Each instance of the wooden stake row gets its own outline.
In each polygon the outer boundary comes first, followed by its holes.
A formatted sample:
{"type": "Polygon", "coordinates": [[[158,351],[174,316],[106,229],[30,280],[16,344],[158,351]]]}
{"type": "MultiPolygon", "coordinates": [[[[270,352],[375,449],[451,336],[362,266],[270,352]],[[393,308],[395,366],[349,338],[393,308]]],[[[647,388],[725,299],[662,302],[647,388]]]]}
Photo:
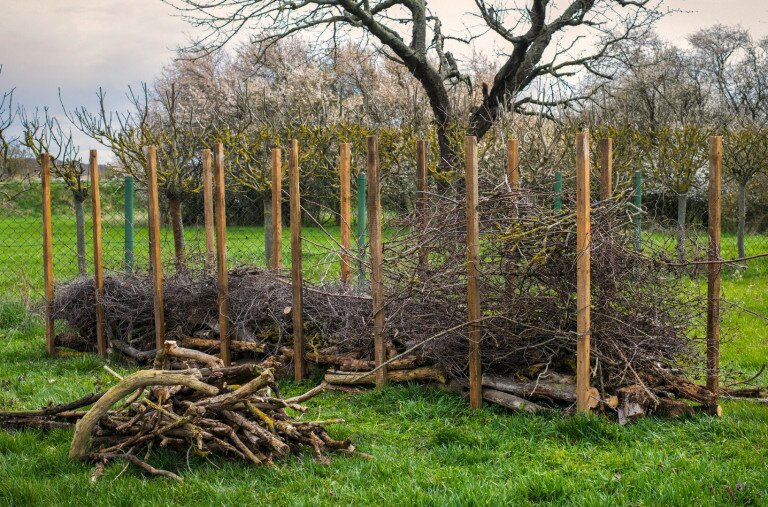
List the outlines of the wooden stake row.
{"type": "MultiPolygon", "coordinates": [[[[589,134],[585,132],[576,136],[577,227],[577,412],[589,411],[590,347],[590,192],[589,134]]],[[[226,239],[225,176],[223,144],[218,143],[212,158],[210,149],[201,152],[206,236],[206,269],[212,270],[215,231],[215,240],[219,301],[219,319],[222,361],[230,365],[229,305],[226,239]]],[[[478,179],[477,139],[470,136],[465,139],[467,238],[467,281],[470,399],[471,406],[479,407],[482,401],[480,342],[481,307],[478,286],[480,254],[479,221],[477,206],[479,196],[478,179]]],[[[383,292],[380,175],[377,136],[366,138],[366,173],[369,184],[367,204],[371,262],[371,289],[374,317],[373,331],[377,387],[386,383],[383,292]]],[[[712,137],[710,145],[709,230],[710,237],[707,336],[707,387],[716,393],[718,384],[720,265],[720,207],[722,156],[722,137],[712,137]]],[[[294,377],[299,382],[306,374],[303,332],[303,288],[301,246],[301,208],[299,182],[299,145],[294,139],[290,144],[289,177],[293,303],[294,377]]],[[[146,149],[151,274],[154,286],[155,343],[161,348],[164,340],[163,285],[156,148],[151,146],[146,149]]],[[[106,357],[107,349],[103,301],[104,285],[101,234],[101,214],[97,151],[90,150],[90,165],[93,211],[93,226],[97,329],[97,345],[100,356],[106,357]]],[[[53,279],[50,189],[50,158],[45,154],[42,158],[43,241],[46,307],[46,345],[49,353],[55,354],[52,308],[54,294],[53,279]]],[[[351,273],[350,144],[342,143],[339,150],[341,237],[341,281],[348,284],[351,273]]],[[[282,195],[281,151],[275,147],[271,153],[273,231],[273,248],[270,268],[281,270],[281,207],[282,195]]],[[[600,199],[609,199],[612,194],[612,140],[605,139],[600,142],[600,199]]],[[[427,141],[417,143],[417,205],[426,218],[427,198],[427,141]]],[[[511,189],[520,188],[518,140],[510,139],[507,144],[507,180],[511,189]]],[[[422,270],[427,268],[428,252],[419,253],[422,270]]]]}

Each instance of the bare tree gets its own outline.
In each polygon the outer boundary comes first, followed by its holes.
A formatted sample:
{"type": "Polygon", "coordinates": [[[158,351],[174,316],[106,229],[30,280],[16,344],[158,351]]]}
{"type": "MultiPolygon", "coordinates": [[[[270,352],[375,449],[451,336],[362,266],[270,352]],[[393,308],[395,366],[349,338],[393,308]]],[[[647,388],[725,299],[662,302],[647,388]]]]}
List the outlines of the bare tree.
{"type": "Polygon", "coordinates": [[[174,260],[177,271],[186,270],[184,231],[181,200],[185,193],[196,190],[200,185],[199,171],[196,164],[202,133],[207,128],[200,120],[206,118],[193,108],[183,105],[182,92],[172,83],[160,81],[155,92],[151,93],[145,84],[139,93],[129,88],[128,96],[133,106],[131,111],[121,112],[110,112],[106,106],[104,93],[100,90],[98,94],[100,107],[96,113],[82,107],[66,113],[71,122],[82,132],[112,150],[124,171],[146,184],[144,147],[151,145],[158,146],[158,184],[168,200],[170,219],[174,243],[174,260]]]}
{"type": "Polygon", "coordinates": [[[87,275],[86,260],[84,203],[89,195],[89,190],[84,181],[86,167],[80,159],[79,148],[74,142],[71,131],[64,130],[58,119],[50,115],[47,107],[41,112],[37,110],[32,114],[28,114],[23,108],[19,110],[19,115],[24,131],[21,143],[30,150],[39,162],[44,153],[50,154],[51,168],[53,175],[61,179],[72,194],[76,221],[77,261],[79,276],[87,275]]]}
{"type": "Polygon", "coordinates": [[[195,54],[220,48],[242,30],[253,29],[252,43],[263,50],[284,39],[299,33],[311,33],[316,40],[336,44],[353,34],[371,41],[385,55],[405,68],[420,84],[427,97],[436,125],[442,168],[449,168],[457,160],[461,144],[449,135],[451,128],[460,127],[481,139],[505,111],[527,111],[531,108],[547,106],[580,98],[571,96],[553,102],[540,102],[533,88],[536,82],[545,79],[565,79],[580,71],[593,71],[593,62],[608,55],[618,42],[643,34],[660,15],[661,0],[573,0],[555,3],[548,0],[527,0],[509,4],[476,0],[473,14],[479,22],[479,28],[461,33],[448,33],[439,17],[427,7],[427,0],[385,0],[377,1],[333,0],[308,0],[297,2],[290,0],[163,0],[179,9],[192,24],[208,31],[191,49],[195,54]],[[487,34],[503,45],[501,63],[480,102],[467,117],[460,118],[452,103],[450,89],[472,84],[447,45],[470,44],[483,34],[487,34]],[[587,50],[583,49],[585,43],[593,47],[587,50]]]}
{"type": "MultiPolygon", "coordinates": [[[[4,179],[11,175],[10,167],[12,147],[16,139],[11,136],[9,131],[15,120],[17,111],[14,107],[13,100],[14,89],[11,89],[0,94],[0,179],[4,179]]],[[[0,73],[2,73],[2,65],[0,65],[0,73]]]]}
{"type": "Polygon", "coordinates": [[[737,235],[738,257],[746,257],[745,244],[747,201],[746,200],[747,188],[750,182],[759,174],[768,174],[768,130],[764,126],[743,124],[736,128],[733,128],[726,133],[724,141],[724,168],[726,172],[736,183],[738,187],[737,202],[737,235]]]}

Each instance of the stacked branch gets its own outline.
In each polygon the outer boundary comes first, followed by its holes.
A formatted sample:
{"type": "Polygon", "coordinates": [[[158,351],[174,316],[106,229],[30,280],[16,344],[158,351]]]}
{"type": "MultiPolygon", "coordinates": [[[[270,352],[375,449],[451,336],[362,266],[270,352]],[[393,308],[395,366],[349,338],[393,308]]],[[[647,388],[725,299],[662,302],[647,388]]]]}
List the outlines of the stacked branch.
{"type": "MultiPolygon", "coordinates": [[[[480,295],[483,316],[480,322],[483,371],[494,384],[485,388],[535,404],[568,409],[574,403],[568,387],[544,393],[546,375],[574,376],[576,346],[576,223],[573,202],[566,196],[563,211],[551,210],[551,193],[497,188],[484,181],[479,207],[481,235],[480,295]],[[498,379],[515,388],[499,389],[498,379]]],[[[684,384],[701,373],[703,341],[691,330],[702,321],[705,304],[702,294],[671,261],[674,251],[635,251],[631,220],[635,211],[622,195],[595,205],[592,212],[591,252],[592,320],[591,336],[593,404],[627,412],[639,398],[622,389],[646,393],[641,404],[643,413],[657,412],[684,400],[705,404],[711,398],[684,384]]],[[[384,254],[385,334],[391,380],[467,381],[466,222],[464,197],[459,190],[450,195],[430,196],[429,206],[391,221],[384,254]]],[[[341,383],[369,383],[373,369],[372,302],[366,293],[338,284],[305,285],[304,313],[307,359],[330,367],[329,379],[341,383]]],[[[236,354],[260,357],[282,353],[290,361],[292,296],[290,282],[276,273],[240,269],[230,274],[230,322],[236,354]]],[[[216,282],[206,275],[194,276],[190,273],[165,280],[166,328],[186,347],[216,352],[218,341],[216,282]]],[[[113,348],[133,357],[149,358],[153,353],[151,282],[143,276],[107,277],[104,303],[113,348]]],[[[82,278],[57,289],[55,317],[67,320],[80,338],[92,344],[95,318],[92,284],[82,278]]]]}
{"type": "Polygon", "coordinates": [[[220,456],[269,465],[289,455],[311,450],[319,461],[327,464],[329,453],[360,454],[349,440],[337,440],[330,436],[320,421],[302,421],[290,415],[288,410],[303,413],[308,409],[303,403],[325,390],[326,385],[322,384],[304,394],[291,398],[282,397],[275,382],[273,370],[281,364],[274,357],[258,365],[246,364],[224,368],[216,357],[179,346],[174,342],[166,342],[164,348],[156,355],[155,366],[159,368],[179,363],[185,369],[159,369],[141,370],[122,379],[108,391],[63,405],[30,412],[0,413],[0,424],[6,428],[38,427],[43,429],[74,426],[75,430],[69,453],[71,458],[91,460],[101,471],[106,463],[116,460],[126,460],[150,473],[181,480],[176,473],[156,468],[147,462],[153,450],[163,448],[175,451],[178,456],[220,456]],[[93,403],[88,411],[76,410],[93,403]]]}

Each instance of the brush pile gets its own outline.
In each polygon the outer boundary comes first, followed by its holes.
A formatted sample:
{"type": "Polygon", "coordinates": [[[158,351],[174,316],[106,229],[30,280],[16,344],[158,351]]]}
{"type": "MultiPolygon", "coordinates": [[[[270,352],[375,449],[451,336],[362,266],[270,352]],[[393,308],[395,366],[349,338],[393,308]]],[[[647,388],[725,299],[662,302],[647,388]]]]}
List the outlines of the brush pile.
{"type": "Polygon", "coordinates": [[[86,459],[97,464],[98,474],[109,461],[126,460],[153,474],[182,480],[176,473],[152,467],[146,460],[153,450],[165,448],[189,459],[190,453],[199,456],[214,455],[245,460],[257,465],[270,465],[275,461],[310,449],[319,461],[327,463],[327,453],[362,454],[347,440],[336,440],[329,435],[321,422],[296,420],[286,409],[302,413],[308,410],[302,403],[325,390],[327,384],[322,384],[302,395],[283,399],[275,382],[274,371],[281,366],[277,359],[271,358],[259,364],[246,364],[225,368],[217,357],[177,346],[175,342],[167,341],[155,360],[155,369],[141,370],[126,377],[108,391],[57,407],[48,407],[39,411],[0,413],[0,426],[7,428],[37,427],[46,428],[76,426],[69,453],[71,458],[86,459]],[[86,412],[75,410],[92,403],[92,407],[86,412]],[[162,369],[164,365],[173,369],[162,369]]]}
{"type": "MultiPolygon", "coordinates": [[[[573,203],[566,197],[563,211],[551,210],[551,194],[495,188],[484,183],[479,206],[481,237],[480,291],[483,371],[489,379],[506,379],[520,384],[541,385],[549,375],[571,380],[575,369],[576,331],[576,223],[573,203]]],[[[624,195],[593,206],[591,240],[592,326],[591,337],[593,383],[596,401],[620,397],[621,389],[638,386],[650,401],[643,405],[651,412],[668,393],[689,391],[668,386],[702,373],[702,336],[690,332],[701,320],[706,306],[701,293],[670,260],[674,252],[663,249],[636,251],[632,225],[633,209],[624,195]]],[[[466,223],[463,195],[458,190],[455,195],[430,195],[427,208],[392,220],[384,246],[385,334],[389,358],[408,364],[408,368],[389,365],[393,379],[447,380],[462,383],[467,379],[466,223]]],[[[337,283],[305,284],[304,310],[307,359],[334,368],[332,380],[339,383],[369,383],[373,376],[343,374],[372,370],[372,302],[364,287],[344,287],[337,283]]],[[[292,296],[289,279],[272,272],[239,269],[230,273],[230,321],[234,353],[244,357],[284,354],[290,361],[292,296]]],[[[113,349],[144,362],[153,356],[152,285],[147,276],[107,276],[104,302],[109,336],[113,349]]],[[[170,336],[184,346],[213,351],[218,345],[216,279],[186,274],[167,278],[164,287],[166,325],[170,336]]],[[[95,341],[95,297],[91,280],[79,279],[56,289],[55,316],[68,322],[74,334],[61,337],[60,345],[84,343],[90,348],[95,341]]],[[[528,401],[558,407],[571,406],[569,388],[549,391],[518,389],[528,401]]],[[[707,396],[687,397],[701,403],[707,396]]]]}

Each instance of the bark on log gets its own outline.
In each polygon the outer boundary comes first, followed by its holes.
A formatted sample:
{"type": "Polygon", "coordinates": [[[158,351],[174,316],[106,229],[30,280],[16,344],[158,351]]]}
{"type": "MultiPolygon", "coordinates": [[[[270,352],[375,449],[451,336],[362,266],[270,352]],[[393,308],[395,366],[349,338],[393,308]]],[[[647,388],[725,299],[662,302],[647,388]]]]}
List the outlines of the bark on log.
{"type": "Polygon", "coordinates": [[[483,399],[509,409],[517,411],[522,411],[530,413],[534,413],[549,410],[544,407],[527,400],[511,394],[493,389],[485,388],[483,390],[483,399]]]}
{"type": "MultiPolygon", "coordinates": [[[[483,386],[504,392],[509,393],[522,398],[544,398],[567,403],[575,403],[576,399],[576,388],[575,384],[552,383],[546,382],[518,382],[508,378],[489,375],[483,375],[483,386]]],[[[598,406],[600,400],[599,391],[594,387],[590,389],[589,408],[595,408],[598,406]]]]}
{"type": "MultiPolygon", "coordinates": [[[[433,367],[421,367],[417,368],[404,370],[392,370],[387,372],[387,381],[392,382],[404,382],[414,380],[437,381],[441,383],[445,383],[445,378],[442,372],[433,367]]],[[[325,375],[324,381],[330,384],[352,385],[375,384],[376,380],[375,373],[361,372],[348,372],[333,370],[329,370],[325,375]]]]}
{"type": "Polygon", "coordinates": [[[156,350],[154,349],[147,351],[142,351],[132,346],[127,342],[122,340],[112,339],[111,344],[112,348],[119,351],[124,355],[129,357],[139,363],[146,363],[153,359],[156,354],[156,350]]]}
{"type": "Polygon", "coordinates": [[[659,404],[659,399],[651,395],[643,385],[635,384],[617,390],[617,395],[619,400],[618,415],[618,421],[620,425],[625,425],[630,422],[645,416],[647,412],[655,410],[659,404]]]}
{"type": "MultiPolygon", "coordinates": [[[[327,364],[335,366],[338,370],[346,372],[364,372],[373,370],[375,367],[375,361],[355,358],[347,356],[338,355],[316,352],[309,352],[304,355],[308,361],[327,364]]],[[[406,356],[395,360],[387,364],[387,369],[398,370],[412,369],[424,365],[425,360],[419,356],[406,356]]]]}
{"type": "Polygon", "coordinates": [[[165,352],[165,357],[174,357],[193,361],[207,365],[214,368],[220,368],[224,367],[224,362],[219,358],[198,350],[189,348],[179,347],[175,341],[165,341],[163,348],[165,352]]]}
{"type": "MultiPolygon", "coordinates": [[[[181,344],[185,347],[192,349],[216,351],[220,349],[220,340],[199,338],[195,337],[183,337],[181,340],[181,344]]],[[[233,340],[230,343],[230,347],[232,351],[262,353],[266,349],[265,345],[257,342],[233,340]]]]}
{"type": "Polygon", "coordinates": [[[658,385],[657,388],[665,391],[669,391],[680,397],[688,399],[706,405],[716,405],[717,401],[716,395],[705,387],[701,386],[681,377],[672,375],[664,375],[662,379],[663,385],[658,385]]]}

